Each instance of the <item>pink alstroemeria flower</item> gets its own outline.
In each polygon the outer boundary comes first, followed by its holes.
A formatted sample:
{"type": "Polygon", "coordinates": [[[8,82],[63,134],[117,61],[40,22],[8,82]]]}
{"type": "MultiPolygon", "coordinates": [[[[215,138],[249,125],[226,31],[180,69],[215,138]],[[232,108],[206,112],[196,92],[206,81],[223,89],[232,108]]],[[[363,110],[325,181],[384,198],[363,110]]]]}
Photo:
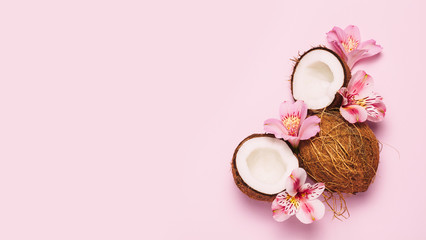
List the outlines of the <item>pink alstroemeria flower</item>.
{"type": "Polygon", "coordinates": [[[373,90],[373,78],[369,75],[368,75],[363,71],[357,71],[353,76],[350,81],[347,88],[344,87],[339,90],[339,92],[343,97],[343,101],[340,110],[341,115],[350,123],[363,122],[367,120],[371,121],[376,122],[382,121],[385,115],[386,111],[386,107],[382,100],[384,99],[373,90]]]}
{"type": "Polygon", "coordinates": [[[317,199],[323,192],[325,188],[324,183],[317,183],[313,185],[305,183],[307,175],[305,170],[302,168],[295,168],[286,182],[286,190],[278,194],[272,204],[273,217],[276,221],[281,222],[286,220],[294,214],[303,223],[308,224],[320,219],[324,216],[325,210],[325,206],[321,201],[317,199]]]}
{"type": "Polygon", "coordinates": [[[297,147],[301,139],[302,140],[306,140],[314,136],[319,132],[320,128],[319,126],[320,118],[316,116],[311,116],[306,119],[307,113],[307,108],[306,104],[302,101],[299,100],[294,103],[289,102],[285,101],[280,106],[280,119],[269,119],[264,122],[264,130],[268,133],[274,134],[276,138],[282,138],[290,143],[293,147],[297,147]]]}
{"type": "Polygon", "coordinates": [[[358,27],[350,25],[343,30],[338,27],[334,27],[331,31],[327,33],[327,40],[340,56],[345,60],[351,70],[356,62],[364,58],[370,57],[379,53],[382,51],[382,47],[376,44],[376,41],[372,39],[361,43],[360,33],[358,27]]]}

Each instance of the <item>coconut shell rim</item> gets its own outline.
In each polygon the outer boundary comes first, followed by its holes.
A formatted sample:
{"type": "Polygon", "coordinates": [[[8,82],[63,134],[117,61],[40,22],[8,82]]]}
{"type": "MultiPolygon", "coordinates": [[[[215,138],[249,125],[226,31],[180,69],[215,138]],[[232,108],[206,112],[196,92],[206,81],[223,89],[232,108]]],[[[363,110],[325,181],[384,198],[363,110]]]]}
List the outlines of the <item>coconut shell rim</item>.
{"type": "MultiPolygon", "coordinates": [[[[302,54],[298,57],[292,60],[296,63],[293,67],[291,76],[290,80],[291,94],[293,99],[296,100],[294,97],[293,92],[293,80],[295,71],[300,61],[304,56],[312,51],[317,50],[322,50],[327,51],[334,55],[342,65],[344,72],[344,80],[342,86],[343,87],[347,87],[352,76],[351,71],[345,60],[339,56],[336,52],[331,49],[324,46],[316,46],[318,47],[313,47],[302,54]]],[[[325,109],[329,109],[340,106],[342,102],[343,99],[337,91],[334,98],[334,99],[329,105],[323,108],[319,109],[308,109],[313,112],[317,112],[321,111],[325,109]]]]}
{"type": "MultiPolygon", "coordinates": [[[[236,157],[239,150],[242,145],[249,140],[254,138],[261,137],[270,137],[276,139],[274,135],[273,134],[263,133],[255,133],[248,136],[241,141],[238,145],[234,151],[231,164],[231,167],[234,180],[235,183],[240,190],[242,192],[249,197],[256,200],[263,201],[272,202],[277,194],[268,194],[257,191],[259,190],[254,189],[244,182],[244,181],[240,175],[236,166],[236,157]],[[243,190],[242,186],[244,186],[243,190]]],[[[295,154],[296,158],[298,157],[295,154]]]]}

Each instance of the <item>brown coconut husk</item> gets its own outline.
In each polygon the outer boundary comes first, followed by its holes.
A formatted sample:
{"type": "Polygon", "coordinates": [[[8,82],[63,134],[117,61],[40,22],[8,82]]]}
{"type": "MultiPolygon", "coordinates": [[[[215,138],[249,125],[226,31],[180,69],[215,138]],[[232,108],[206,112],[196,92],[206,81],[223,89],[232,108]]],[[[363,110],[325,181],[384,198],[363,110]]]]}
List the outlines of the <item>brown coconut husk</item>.
{"type": "Polygon", "coordinates": [[[300,143],[298,156],[300,164],[315,181],[325,183],[327,190],[332,192],[353,194],[366,191],[373,180],[376,173],[379,161],[379,143],[369,126],[365,123],[352,124],[348,122],[342,117],[338,111],[324,111],[316,115],[321,118],[320,131],[317,136],[300,143]]]}
{"type": "Polygon", "coordinates": [[[247,141],[253,138],[260,137],[268,137],[275,138],[273,134],[252,134],[243,140],[237,147],[234,152],[231,164],[232,172],[234,180],[235,183],[240,190],[249,197],[256,200],[272,202],[275,198],[276,194],[271,195],[263,193],[260,192],[252,188],[245,183],[239,174],[236,165],[236,157],[239,150],[242,145],[247,141]]]}
{"type": "Polygon", "coordinates": [[[303,167],[311,178],[316,181],[325,183],[326,191],[323,195],[326,203],[334,213],[334,216],[339,219],[349,217],[349,212],[346,205],[345,196],[367,191],[375,176],[378,167],[379,159],[379,143],[369,126],[365,123],[360,123],[352,124],[346,121],[340,114],[337,108],[332,111],[324,111],[316,115],[321,118],[320,127],[320,131],[318,135],[308,140],[300,142],[298,156],[300,166],[303,167]]]}
{"type": "MultiPolygon", "coordinates": [[[[340,57],[337,53],[328,48],[324,46],[317,46],[319,47],[314,47],[295,58],[291,59],[294,63],[295,62],[291,76],[290,83],[291,87],[291,91],[293,94],[293,79],[295,71],[301,59],[308,53],[314,50],[324,50],[329,52],[335,56],[338,59],[342,66],[344,71],[344,82],[342,86],[343,87],[347,87],[348,84],[352,76],[351,71],[347,64],[345,60],[340,57]]],[[[311,113],[318,113],[325,109],[330,109],[341,106],[343,99],[342,97],[337,91],[334,99],[332,103],[327,107],[323,109],[317,110],[310,110],[311,113]]]]}

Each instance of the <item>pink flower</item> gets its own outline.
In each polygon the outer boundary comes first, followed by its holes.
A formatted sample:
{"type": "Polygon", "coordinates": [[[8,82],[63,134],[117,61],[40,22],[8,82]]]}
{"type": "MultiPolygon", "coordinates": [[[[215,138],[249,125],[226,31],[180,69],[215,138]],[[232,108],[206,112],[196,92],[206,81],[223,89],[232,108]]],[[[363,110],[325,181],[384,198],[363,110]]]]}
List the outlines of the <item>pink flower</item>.
{"type": "Polygon", "coordinates": [[[356,62],[364,58],[370,57],[379,53],[382,51],[382,47],[376,44],[375,40],[369,40],[361,43],[361,39],[360,34],[358,27],[350,25],[343,30],[338,27],[334,27],[331,31],[327,33],[327,40],[342,58],[344,58],[350,69],[352,69],[356,62]]]}
{"type": "Polygon", "coordinates": [[[276,138],[282,138],[290,143],[293,147],[297,147],[301,139],[302,140],[306,140],[316,135],[320,130],[319,126],[320,118],[316,116],[311,116],[306,119],[307,113],[307,108],[306,104],[302,101],[299,100],[294,103],[289,102],[285,101],[280,106],[280,119],[269,119],[264,122],[264,130],[268,133],[274,134],[276,138]]]}
{"type": "Polygon", "coordinates": [[[385,115],[386,111],[386,107],[382,100],[384,99],[373,90],[373,78],[369,75],[368,75],[363,71],[357,71],[353,76],[350,81],[347,88],[344,87],[339,90],[339,92],[343,97],[343,101],[340,110],[341,115],[350,123],[363,122],[367,120],[375,122],[382,121],[385,115]]]}
{"type": "Polygon", "coordinates": [[[272,204],[273,217],[276,221],[281,222],[289,218],[294,214],[303,223],[308,224],[320,219],[324,216],[325,210],[325,206],[321,201],[317,199],[323,192],[325,188],[324,183],[317,183],[313,185],[305,183],[307,175],[305,170],[301,168],[296,168],[291,174],[286,183],[286,190],[278,194],[272,204]]]}

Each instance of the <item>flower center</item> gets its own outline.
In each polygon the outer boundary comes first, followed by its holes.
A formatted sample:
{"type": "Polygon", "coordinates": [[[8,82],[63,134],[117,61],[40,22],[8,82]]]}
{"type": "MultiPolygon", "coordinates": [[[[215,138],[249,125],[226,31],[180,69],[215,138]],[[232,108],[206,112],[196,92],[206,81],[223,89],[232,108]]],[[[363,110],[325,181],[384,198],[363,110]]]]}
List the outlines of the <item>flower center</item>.
{"type": "Polygon", "coordinates": [[[298,198],[296,197],[297,195],[295,196],[287,195],[286,200],[292,204],[290,205],[292,205],[297,209],[299,209],[300,205],[300,202],[298,198]]]}
{"type": "Polygon", "coordinates": [[[288,130],[288,134],[291,136],[297,136],[299,128],[300,122],[300,117],[293,114],[292,115],[288,115],[282,120],[284,127],[288,130]]]}
{"type": "Polygon", "coordinates": [[[348,53],[354,50],[358,47],[359,43],[359,41],[355,40],[352,36],[348,36],[350,37],[344,42],[342,42],[342,44],[346,52],[348,53]]]}
{"type": "Polygon", "coordinates": [[[362,99],[355,100],[354,102],[355,104],[360,106],[362,107],[366,107],[367,103],[367,99],[366,98],[362,98],[362,99]]]}
{"type": "Polygon", "coordinates": [[[342,104],[342,106],[355,105],[359,105],[363,107],[364,107],[366,103],[365,98],[361,99],[356,99],[357,93],[353,94],[346,93],[344,96],[347,102],[346,104],[342,104]]]}
{"type": "Polygon", "coordinates": [[[379,101],[382,99],[380,96],[369,96],[359,99],[355,99],[355,97],[354,96],[351,102],[353,103],[351,104],[356,104],[362,107],[366,108],[379,101]]]}

